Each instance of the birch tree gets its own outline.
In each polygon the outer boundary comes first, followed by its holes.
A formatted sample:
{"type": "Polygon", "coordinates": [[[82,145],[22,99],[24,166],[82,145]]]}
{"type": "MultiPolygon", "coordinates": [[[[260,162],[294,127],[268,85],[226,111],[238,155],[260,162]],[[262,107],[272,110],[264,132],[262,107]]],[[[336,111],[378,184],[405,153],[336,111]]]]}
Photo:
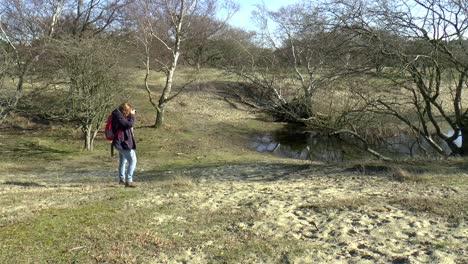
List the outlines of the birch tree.
{"type": "MultiPolygon", "coordinates": [[[[201,21],[205,20],[217,21],[216,14],[222,10],[225,10],[226,17],[230,17],[235,7],[232,3],[213,0],[136,0],[131,10],[138,29],[137,39],[143,46],[146,59],[144,63],[146,70],[145,81],[145,85],[150,103],[156,109],[156,115],[154,127],[159,128],[165,123],[165,113],[169,102],[182,92],[185,87],[194,80],[190,80],[180,85],[177,91],[173,93],[175,75],[181,54],[186,51],[184,44],[192,39],[198,34],[202,34],[203,28],[198,28],[196,32],[193,25],[201,21]],[[164,73],[165,79],[162,91],[157,102],[155,98],[155,92],[150,88],[149,84],[150,72],[153,70],[164,73]],[[153,49],[161,49],[166,52],[161,52],[155,53],[153,49]]],[[[205,32],[212,29],[204,28],[205,32]]]]}

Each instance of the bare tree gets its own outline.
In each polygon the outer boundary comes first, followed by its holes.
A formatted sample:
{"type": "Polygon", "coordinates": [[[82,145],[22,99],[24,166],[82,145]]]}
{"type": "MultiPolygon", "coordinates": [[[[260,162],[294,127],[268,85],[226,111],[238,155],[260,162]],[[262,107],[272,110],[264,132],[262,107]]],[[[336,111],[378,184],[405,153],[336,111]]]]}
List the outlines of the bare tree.
{"type": "Polygon", "coordinates": [[[0,38],[2,42],[1,50],[2,62],[0,77],[2,81],[0,85],[0,123],[5,120],[9,113],[15,110],[24,92],[23,91],[24,84],[32,68],[38,63],[39,59],[44,52],[44,44],[49,42],[57,26],[57,19],[62,10],[63,4],[63,0],[52,0],[48,1],[42,0],[31,1],[11,0],[2,0],[0,3],[0,38]],[[14,79],[13,83],[5,81],[9,79],[14,79]]]}
{"type": "Polygon", "coordinates": [[[19,109],[28,111],[28,115],[42,119],[69,125],[81,130],[83,137],[83,146],[85,150],[93,151],[94,143],[100,129],[112,109],[120,101],[126,99],[124,91],[125,77],[128,75],[121,66],[120,49],[107,38],[88,38],[82,39],[68,38],[57,41],[53,41],[53,45],[49,46],[47,54],[47,65],[43,65],[50,73],[46,76],[48,80],[58,80],[49,88],[36,93],[27,94],[19,109]],[[44,102],[53,102],[47,104],[47,108],[44,107],[44,102]]]}
{"type": "MultiPolygon", "coordinates": [[[[180,89],[174,94],[171,93],[174,85],[174,78],[181,53],[185,51],[184,43],[193,39],[195,35],[194,26],[196,22],[201,23],[201,21],[216,21],[215,14],[222,8],[228,8],[227,17],[231,17],[230,12],[232,5],[219,6],[220,1],[212,0],[137,0],[132,10],[136,22],[139,30],[138,39],[144,48],[146,57],[145,65],[146,69],[145,84],[148,94],[150,102],[157,112],[155,124],[155,127],[161,127],[164,123],[164,116],[168,103],[180,93],[192,80],[182,85],[180,89]],[[157,103],[153,97],[154,92],[149,88],[148,79],[152,70],[163,72],[165,75],[165,83],[161,94],[157,103]],[[168,52],[157,57],[153,56],[152,49],[159,47],[168,52]]],[[[213,32],[217,30],[207,28],[204,30],[213,32]]],[[[202,30],[199,26],[198,31],[202,30]]]]}
{"type": "Polygon", "coordinates": [[[119,52],[117,48],[103,39],[89,39],[78,41],[72,39],[61,43],[58,53],[60,65],[57,65],[62,77],[67,75],[69,82],[65,97],[57,103],[60,107],[60,112],[57,113],[59,118],[75,125],[82,131],[84,138],[84,149],[89,150],[93,150],[94,142],[98,132],[102,124],[107,118],[110,109],[115,106],[118,100],[124,98],[123,94],[124,72],[120,69],[118,57],[119,52]]]}
{"type": "Polygon", "coordinates": [[[391,58],[395,63],[385,76],[391,80],[391,84],[386,84],[387,88],[393,91],[394,97],[377,93],[369,94],[373,107],[372,111],[396,117],[428,142],[438,153],[445,154],[443,147],[436,139],[440,138],[448,145],[453,153],[462,155],[468,153],[468,114],[464,105],[463,91],[468,87],[468,43],[466,39],[468,32],[468,3],[464,1],[438,0],[431,0],[425,1],[416,0],[412,1],[380,1],[373,3],[354,1],[339,1],[338,9],[346,12],[337,12],[346,27],[353,30],[360,36],[372,38],[379,47],[386,58],[391,58]],[[456,146],[455,141],[461,133],[463,137],[462,147],[456,146]],[[383,38],[382,32],[393,35],[393,41],[383,38]],[[447,134],[447,127],[452,130],[453,134],[447,134]]]}
{"type": "Polygon", "coordinates": [[[319,119],[326,114],[321,112],[322,98],[316,98],[319,93],[329,90],[332,95],[331,87],[342,77],[368,70],[368,64],[360,64],[356,62],[360,57],[354,54],[362,52],[354,42],[354,37],[341,29],[322,7],[314,4],[304,2],[281,8],[277,11],[270,11],[263,7],[257,12],[256,17],[262,29],[262,41],[264,49],[251,58],[252,63],[249,68],[243,67],[236,70],[245,80],[270,93],[269,99],[274,110],[287,117],[286,120],[305,122],[309,123],[319,119]]]}
{"type": "Polygon", "coordinates": [[[94,36],[106,30],[110,30],[120,18],[120,11],[127,2],[126,0],[107,0],[103,1],[93,0],[86,1],[80,0],[0,0],[0,38],[4,44],[1,51],[3,71],[0,73],[3,80],[13,79],[13,82],[2,82],[0,100],[0,122],[2,122],[10,112],[14,111],[24,93],[24,83],[28,80],[34,88],[38,82],[33,78],[38,77],[30,71],[41,71],[41,66],[46,50],[52,39],[62,38],[69,33],[78,39],[87,36],[94,36]]]}
{"type": "Polygon", "coordinates": [[[369,41],[360,37],[341,25],[339,20],[329,11],[328,6],[303,1],[303,2],[281,8],[276,12],[261,7],[255,15],[262,29],[259,40],[263,47],[252,50],[251,55],[246,61],[252,62],[233,70],[242,77],[248,85],[244,85],[254,103],[280,121],[301,123],[309,128],[330,135],[342,135],[347,138],[353,137],[357,145],[378,158],[386,160],[390,159],[373,148],[372,142],[379,136],[381,122],[377,114],[367,111],[370,103],[357,92],[360,79],[369,80],[368,73],[376,68],[375,57],[368,54],[369,46],[363,45],[369,41]],[[372,135],[371,131],[377,135],[372,135]]]}
{"type": "Polygon", "coordinates": [[[221,38],[225,30],[230,27],[226,24],[237,10],[237,6],[230,2],[226,2],[225,4],[229,4],[229,14],[221,21],[216,18],[217,6],[213,5],[211,7],[211,11],[207,10],[207,14],[200,17],[193,17],[192,22],[192,28],[190,32],[190,40],[186,42],[185,48],[184,59],[189,65],[197,67],[197,77],[199,76],[202,66],[207,64],[215,58],[220,56],[222,52],[221,50],[215,48],[216,40],[221,38]]]}
{"type": "MultiPolygon", "coordinates": [[[[44,96],[53,95],[54,103],[49,111],[43,111],[43,105],[36,109],[44,118],[72,123],[83,131],[85,149],[92,150],[95,137],[109,110],[115,103],[115,95],[120,93],[121,79],[116,68],[117,60],[112,57],[119,53],[111,48],[111,44],[104,45],[109,40],[101,37],[118,28],[122,8],[128,3],[124,0],[88,0],[35,0],[31,1],[13,0],[0,1],[1,22],[0,26],[1,38],[5,43],[2,47],[3,69],[0,73],[2,80],[13,79],[17,92],[2,91],[0,106],[0,120],[17,107],[19,100],[23,97],[24,83],[28,80],[33,88],[41,84],[43,89],[30,89],[33,96],[41,96],[38,91],[44,92],[44,96]],[[47,92],[48,87],[56,88],[47,92]]],[[[11,89],[12,83],[4,80],[1,87],[11,89]]]]}
{"type": "Polygon", "coordinates": [[[63,14],[59,20],[59,26],[55,33],[57,40],[52,43],[52,52],[50,60],[56,60],[52,67],[59,74],[58,78],[66,80],[66,89],[62,91],[65,96],[57,102],[56,112],[52,112],[50,118],[65,121],[73,124],[82,130],[84,141],[84,149],[93,151],[94,142],[100,127],[105,120],[110,109],[115,105],[116,101],[123,98],[123,92],[124,74],[119,65],[119,50],[110,34],[114,31],[119,29],[123,19],[122,14],[123,9],[130,2],[126,0],[107,0],[103,1],[95,0],[84,1],[80,0],[68,0],[64,8],[63,14]]]}
{"type": "Polygon", "coordinates": [[[70,35],[75,38],[92,37],[106,31],[118,30],[124,21],[123,10],[129,4],[130,0],[64,0],[65,2],[63,14],[59,19],[60,27],[56,34],[61,35],[70,35]]]}

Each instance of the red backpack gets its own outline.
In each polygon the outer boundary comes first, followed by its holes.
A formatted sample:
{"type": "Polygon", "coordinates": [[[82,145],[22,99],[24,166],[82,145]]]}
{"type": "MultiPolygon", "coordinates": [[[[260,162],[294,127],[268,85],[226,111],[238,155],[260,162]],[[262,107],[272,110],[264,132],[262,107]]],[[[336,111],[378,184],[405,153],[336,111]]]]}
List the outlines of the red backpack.
{"type": "Polygon", "coordinates": [[[111,113],[107,119],[107,120],[104,132],[105,136],[106,139],[110,141],[114,141],[113,140],[117,134],[118,134],[122,131],[118,130],[115,134],[113,131],[112,126],[112,122],[113,116],[111,113]]]}

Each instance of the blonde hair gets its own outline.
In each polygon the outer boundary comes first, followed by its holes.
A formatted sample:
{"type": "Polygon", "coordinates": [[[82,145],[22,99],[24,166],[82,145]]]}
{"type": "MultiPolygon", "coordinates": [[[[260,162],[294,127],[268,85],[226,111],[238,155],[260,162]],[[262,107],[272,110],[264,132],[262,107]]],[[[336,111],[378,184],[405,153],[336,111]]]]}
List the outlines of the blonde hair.
{"type": "Polygon", "coordinates": [[[131,113],[132,109],[132,105],[131,104],[127,102],[128,103],[124,103],[119,106],[119,111],[126,117],[128,117],[131,113]]]}

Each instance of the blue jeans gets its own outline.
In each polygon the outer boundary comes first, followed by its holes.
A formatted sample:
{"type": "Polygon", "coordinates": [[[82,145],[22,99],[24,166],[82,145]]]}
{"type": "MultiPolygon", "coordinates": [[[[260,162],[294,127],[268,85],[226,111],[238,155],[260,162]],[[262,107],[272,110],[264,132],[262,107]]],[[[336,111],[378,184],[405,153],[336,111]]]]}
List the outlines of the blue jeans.
{"type": "Polygon", "coordinates": [[[120,180],[125,180],[128,182],[133,182],[133,175],[136,165],[137,161],[136,154],[135,150],[131,149],[132,150],[122,149],[124,150],[119,150],[119,176],[120,180]],[[126,172],[126,168],[127,160],[129,164],[126,172]]]}

